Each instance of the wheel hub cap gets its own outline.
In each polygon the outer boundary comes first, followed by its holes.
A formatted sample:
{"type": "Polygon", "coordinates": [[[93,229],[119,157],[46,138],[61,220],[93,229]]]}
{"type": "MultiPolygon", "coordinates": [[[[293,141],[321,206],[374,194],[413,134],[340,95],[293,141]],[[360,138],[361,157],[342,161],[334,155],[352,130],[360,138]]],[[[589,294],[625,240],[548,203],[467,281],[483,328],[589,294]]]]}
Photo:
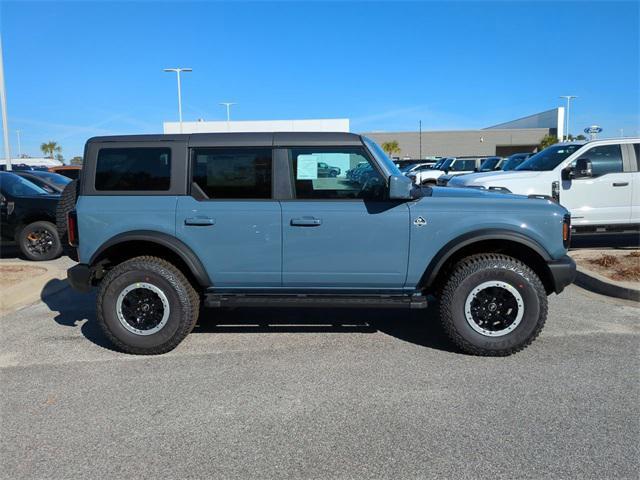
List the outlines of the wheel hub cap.
{"type": "Polygon", "coordinates": [[[519,291],[508,283],[500,281],[489,281],[481,284],[474,288],[467,297],[465,304],[465,317],[469,325],[477,332],[485,336],[496,337],[502,336],[511,332],[521,323],[524,313],[524,301],[519,291]]]}
{"type": "Polygon", "coordinates": [[[123,327],[134,334],[141,335],[150,335],[157,332],[163,328],[168,321],[170,310],[167,298],[163,291],[154,285],[144,282],[138,282],[130,285],[121,291],[116,302],[116,312],[119,320],[123,327]]]}

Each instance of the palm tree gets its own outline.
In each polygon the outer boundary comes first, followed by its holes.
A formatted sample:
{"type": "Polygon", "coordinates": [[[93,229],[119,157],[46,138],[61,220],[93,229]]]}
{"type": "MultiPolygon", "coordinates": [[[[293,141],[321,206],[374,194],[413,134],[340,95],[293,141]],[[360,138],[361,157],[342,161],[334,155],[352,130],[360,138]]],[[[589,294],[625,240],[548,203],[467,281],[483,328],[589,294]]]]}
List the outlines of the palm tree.
{"type": "Polygon", "coordinates": [[[382,145],[381,145],[383,149],[390,157],[401,152],[401,150],[397,141],[396,140],[392,140],[392,141],[382,143],[382,145]]]}
{"type": "Polygon", "coordinates": [[[547,134],[542,138],[538,147],[538,151],[540,151],[554,144],[558,143],[558,138],[552,135],[547,134]]]}
{"type": "Polygon", "coordinates": [[[55,154],[61,152],[62,148],[54,141],[48,141],[50,142],[42,143],[40,147],[40,148],[43,153],[53,159],[55,154]]]}

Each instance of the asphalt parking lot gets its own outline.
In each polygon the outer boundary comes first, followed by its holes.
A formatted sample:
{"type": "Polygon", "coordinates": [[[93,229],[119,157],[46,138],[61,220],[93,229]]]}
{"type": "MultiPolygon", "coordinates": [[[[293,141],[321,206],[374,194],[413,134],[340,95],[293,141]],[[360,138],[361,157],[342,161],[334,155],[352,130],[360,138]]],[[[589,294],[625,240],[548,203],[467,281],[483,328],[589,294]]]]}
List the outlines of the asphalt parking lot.
{"type": "Polygon", "coordinates": [[[194,332],[174,352],[158,357],[136,357],[112,351],[95,324],[94,295],[82,296],[67,288],[36,304],[3,317],[0,356],[2,419],[1,478],[429,478],[637,478],[640,467],[640,310],[630,302],[610,300],[571,286],[561,297],[551,296],[549,319],[541,337],[525,351],[509,358],[478,358],[459,354],[442,338],[433,313],[380,310],[263,310],[207,311],[194,332]]]}

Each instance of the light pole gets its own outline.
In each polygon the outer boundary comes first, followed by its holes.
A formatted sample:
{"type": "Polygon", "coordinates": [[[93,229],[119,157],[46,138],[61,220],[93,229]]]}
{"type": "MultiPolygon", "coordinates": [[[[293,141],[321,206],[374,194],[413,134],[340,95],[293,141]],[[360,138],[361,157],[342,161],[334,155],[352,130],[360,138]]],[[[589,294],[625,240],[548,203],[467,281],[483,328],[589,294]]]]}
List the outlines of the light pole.
{"type": "Polygon", "coordinates": [[[2,49],[1,36],[0,38],[0,100],[2,115],[3,128],[4,150],[6,162],[6,170],[12,171],[9,141],[9,134],[7,113],[6,96],[4,77],[4,73],[2,49]]]}
{"type": "Polygon", "coordinates": [[[230,108],[232,105],[236,105],[236,103],[232,102],[220,102],[220,105],[222,105],[226,107],[226,116],[227,126],[227,130],[229,130],[230,116],[230,108]]]}
{"type": "Polygon", "coordinates": [[[179,68],[165,68],[164,71],[167,72],[175,72],[177,75],[177,80],[178,102],[179,124],[180,133],[183,133],[182,118],[181,93],[181,87],[180,72],[190,72],[193,70],[190,68],[183,68],[177,67],[179,68]]]}
{"type": "Polygon", "coordinates": [[[566,129],[565,134],[567,142],[569,139],[570,117],[569,119],[570,109],[570,103],[572,99],[579,98],[576,96],[571,95],[567,95],[565,96],[561,96],[558,98],[565,98],[567,102],[567,107],[565,123],[566,125],[566,129]]]}
{"type": "Polygon", "coordinates": [[[18,151],[18,158],[20,158],[22,157],[21,146],[21,138],[20,134],[21,132],[20,130],[16,130],[17,139],[18,151]]]}

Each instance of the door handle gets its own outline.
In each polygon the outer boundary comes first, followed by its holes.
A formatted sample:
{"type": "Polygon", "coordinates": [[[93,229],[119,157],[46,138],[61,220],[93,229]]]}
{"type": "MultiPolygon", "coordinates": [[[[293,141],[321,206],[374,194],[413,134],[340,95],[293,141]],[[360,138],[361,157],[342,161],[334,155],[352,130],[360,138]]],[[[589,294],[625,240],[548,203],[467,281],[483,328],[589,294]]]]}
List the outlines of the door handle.
{"type": "Polygon", "coordinates": [[[620,187],[627,186],[630,184],[627,182],[614,182],[613,185],[613,187],[620,187]]]}
{"type": "Polygon", "coordinates": [[[322,220],[318,218],[312,217],[302,217],[300,218],[292,218],[290,222],[291,226],[320,226],[322,222],[322,220]]]}
{"type": "Polygon", "coordinates": [[[215,219],[209,217],[199,216],[194,217],[189,217],[184,220],[185,225],[196,226],[211,226],[215,224],[215,219]]]}

